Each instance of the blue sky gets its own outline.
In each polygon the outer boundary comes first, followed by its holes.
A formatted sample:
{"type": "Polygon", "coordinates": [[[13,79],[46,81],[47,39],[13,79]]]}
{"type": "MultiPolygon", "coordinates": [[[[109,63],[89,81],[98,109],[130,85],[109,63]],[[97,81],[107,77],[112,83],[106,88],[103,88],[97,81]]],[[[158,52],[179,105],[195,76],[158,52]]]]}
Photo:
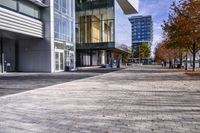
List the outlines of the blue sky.
{"type": "MultiPolygon", "coordinates": [[[[153,43],[152,50],[155,48],[156,44],[162,40],[162,30],[161,26],[163,22],[163,20],[166,20],[168,18],[170,5],[172,4],[174,0],[139,0],[140,2],[139,14],[136,15],[152,15],[153,19],[153,29],[154,39],[153,43]]],[[[179,0],[175,0],[177,1],[179,0]]]]}
{"type": "Polygon", "coordinates": [[[139,0],[139,12],[138,14],[130,15],[124,16],[126,15],[121,15],[120,10],[121,9],[117,8],[117,17],[118,15],[120,19],[121,20],[116,23],[120,23],[120,26],[125,28],[122,29],[126,29],[126,32],[122,32],[125,34],[121,34],[120,37],[121,38],[125,38],[127,39],[123,41],[125,42],[126,40],[126,44],[131,45],[130,38],[131,30],[130,23],[128,20],[131,16],[144,15],[144,16],[149,15],[151,15],[153,18],[153,32],[154,36],[153,39],[152,51],[153,51],[157,43],[161,41],[162,39],[162,30],[161,26],[163,22],[163,20],[165,20],[168,18],[170,5],[174,2],[172,1],[179,1],[177,0],[139,0]]]}

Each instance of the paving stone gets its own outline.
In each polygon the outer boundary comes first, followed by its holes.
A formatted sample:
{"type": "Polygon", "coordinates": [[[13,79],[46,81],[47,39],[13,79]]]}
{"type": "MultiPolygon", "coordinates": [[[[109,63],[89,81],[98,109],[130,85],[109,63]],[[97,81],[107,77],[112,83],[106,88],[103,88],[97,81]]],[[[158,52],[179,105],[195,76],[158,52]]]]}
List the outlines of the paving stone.
{"type": "MultiPolygon", "coordinates": [[[[85,78],[76,78],[80,80],[72,80],[65,82],[62,80],[61,84],[57,84],[48,86],[10,95],[5,95],[0,97],[0,133],[135,133],[198,133],[200,129],[200,77],[196,77],[190,76],[178,71],[174,70],[163,69],[155,66],[149,66],[137,67],[133,66],[122,70],[109,73],[94,74],[93,76],[85,76],[85,78]]],[[[14,83],[18,83],[20,79],[16,79],[14,83]]]]}

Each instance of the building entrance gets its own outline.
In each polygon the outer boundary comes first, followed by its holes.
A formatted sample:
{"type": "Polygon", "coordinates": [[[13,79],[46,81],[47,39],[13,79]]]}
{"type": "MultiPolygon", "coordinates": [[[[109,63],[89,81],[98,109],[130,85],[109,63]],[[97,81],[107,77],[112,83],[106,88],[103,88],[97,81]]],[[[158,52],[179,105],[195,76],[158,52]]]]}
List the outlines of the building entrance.
{"type": "Polygon", "coordinates": [[[4,38],[0,38],[0,71],[1,73],[6,72],[10,72],[17,71],[18,69],[18,59],[17,61],[18,57],[18,41],[10,39],[4,38]]]}
{"type": "Polygon", "coordinates": [[[64,51],[60,50],[56,50],[55,55],[55,70],[58,71],[64,71],[64,51]]]}

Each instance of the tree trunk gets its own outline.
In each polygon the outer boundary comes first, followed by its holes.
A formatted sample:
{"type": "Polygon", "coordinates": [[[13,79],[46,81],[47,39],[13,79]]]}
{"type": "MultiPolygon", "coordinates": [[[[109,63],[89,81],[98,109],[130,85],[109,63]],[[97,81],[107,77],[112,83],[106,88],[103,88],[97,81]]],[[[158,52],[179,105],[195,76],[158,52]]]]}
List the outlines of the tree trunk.
{"type": "Polygon", "coordinates": [[[199,69],[200,67],[200,58],[199,60],[199,69]]]}
{"type": "Polygon", "coordinates": [[[176,58],[174,58],[173,67],[174,68],[176,68],[176,58]]]}
{"type": "Polygon", "coordinates": [[[186,53],[186,59],[185,70],[188,70],[188,53],[186,53]]]}
{"type": "Polygon", "coordinates": [[[181,55],[180,60],[180,65],[182,69],[183,61],[183,57],[181,55]]]}
{"type": "Polygon", "coordinates": [[[169,64],[169,68],[172,68],[172,61],[170,59],[169,64]]]}
{"type": "Polygon", "coordinates": [[[193,71],[195,71],[195,67],[196,65],[195,64],[196,60],[195,62],[196,56],[196,43],[193,43],[193,47],[192,51],[193,57],[193,71]]]}

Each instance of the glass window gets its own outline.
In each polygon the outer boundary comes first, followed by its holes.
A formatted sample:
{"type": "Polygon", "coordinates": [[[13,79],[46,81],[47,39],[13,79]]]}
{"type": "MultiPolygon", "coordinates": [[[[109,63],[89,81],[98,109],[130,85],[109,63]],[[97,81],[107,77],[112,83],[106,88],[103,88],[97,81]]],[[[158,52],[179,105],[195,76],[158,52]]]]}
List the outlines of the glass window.
{"type": "Polygon", "coordinates": [[[73,0],[55,0],[54,2],[54,6],[57,11],[69,16],[71,16],[71,13],[73,13],[69,11],[72,11],[70,10],[75,8],[70,8],[74,6],[73,4],[73,0]]]}
{"type": "Polygon", "coordinates": [[[26,14],[27,15],[31,16],[35,18],[40,18],[40,11],[38,7],[26,1],[20,1],[19,4],[19,12],[22,13],[26,14]]]}
{"type": "MultiPolygon", "coordinates": [[[[96,8],[90,7],[90,4],[84,5],[85,4],[81,5],[75,5],[79,8],[78,6],[87,6],[79,9],[77,10],[81,10],[76,12],[76,26],[77,40],[76,38],[77,43],[90,43],[109,42],[113,42],[114,40],[114,8],[112,7],[96,8]],[[86,8],[88,8],[88,10],[84,9],[86,8]]],[[[90,3],[93,4],[96,6],[98,6],[98,4],[102,4],[97,2],[90,3]]],[[[106,3],[109,2],[104,0],[106,3]]]]}
{"type": "MultiPolygon", "coordinates": [[[[70,11],[71,5],[70,7],[70,2],[73,2],[71,0],[67,0],[65,3],[65,8],[66,12],[65,12],[69,17],[70,15],[70,11]]],[[[64,1],[65,1],[66,0],[64,0],[64,1]]]]}
{"type": "Polygon", "coordinates": [[[62,11],[63,13],[67,13],[67,1],[68,1],[70,0],[65,1],[67,0],[62,0],[62,5],[61,3],[62,7],[62,11]]]}
{"type": "Polygon", "coordinates": [[[74,0],[71,0],[71,13],[71,17],[75,17],[74,16],[75,9],[73,8],[72,7],[74,7],[74,0]]]}
{"type": "Polygon", "coordinates": [[[55,19],[54,17],[55,25],[55,38],[62,41],[73,42],[74,40],[74,34],[73,30],[74,26],[74,20],[73,16],[70,15],[75,13],[74,12],[74,8],[71,7],[71,5],[74,5],[74,0],[56,0],[54,1],[55,9],[55,19]],[[73,12],[71,12],[72,10],[73,12]]]}
{"type": "Polygon", "coordinates": [[[16,10],[17,10],[17,1],[15,0],[0,0],[0,5],[2,5],[9,8],[16,10]]]}
{"type": "Polygon", "coordinates": [[[71,39],[70,39],[72,43],[74,40],[74,22],[72,20],[71,25],[71,39]]]}
{"type": "Polygon", "coordinates": [[[40,11],[37,7],[37,9],[35,9],[34,16],[36,18],[40,18],[40,11]]]}
{"type": "Polygon", "coordinates": [[[61,0],[54,0],[54,5],[55,9],[59,10],[59,1],[61,0]]]}
{"type": "Polygon", "coordinates": [[[59,70],[59,52],[56,52],[55,55],[55,69],[58,70],[59,70]]]}
{"type": "Polygon", "coordinates": [[[64,70],[64,53],[60,53],[60,70],[64,70]]]}
{"type": "Polygon", "coordinates": [[[59,33],[60,25],[60,21],[58,20],[60,20],[58,15],[55,15],[54,22],[55,20],[54,25],[55,37],[58,38],[59,38],[59,33]]]}
{"type": "Polygon", "coordinates": [[[30,16],[36,18],[40,18],[40,11],[39,7],[38,7],[35,5],[27,1],[23,0],[0,0],[0,5],[4,6],[11,9],[15,10],[19,12],[30,16]],[[17,8],[17,6],[19,3],[19,8],[17,8]]]}

